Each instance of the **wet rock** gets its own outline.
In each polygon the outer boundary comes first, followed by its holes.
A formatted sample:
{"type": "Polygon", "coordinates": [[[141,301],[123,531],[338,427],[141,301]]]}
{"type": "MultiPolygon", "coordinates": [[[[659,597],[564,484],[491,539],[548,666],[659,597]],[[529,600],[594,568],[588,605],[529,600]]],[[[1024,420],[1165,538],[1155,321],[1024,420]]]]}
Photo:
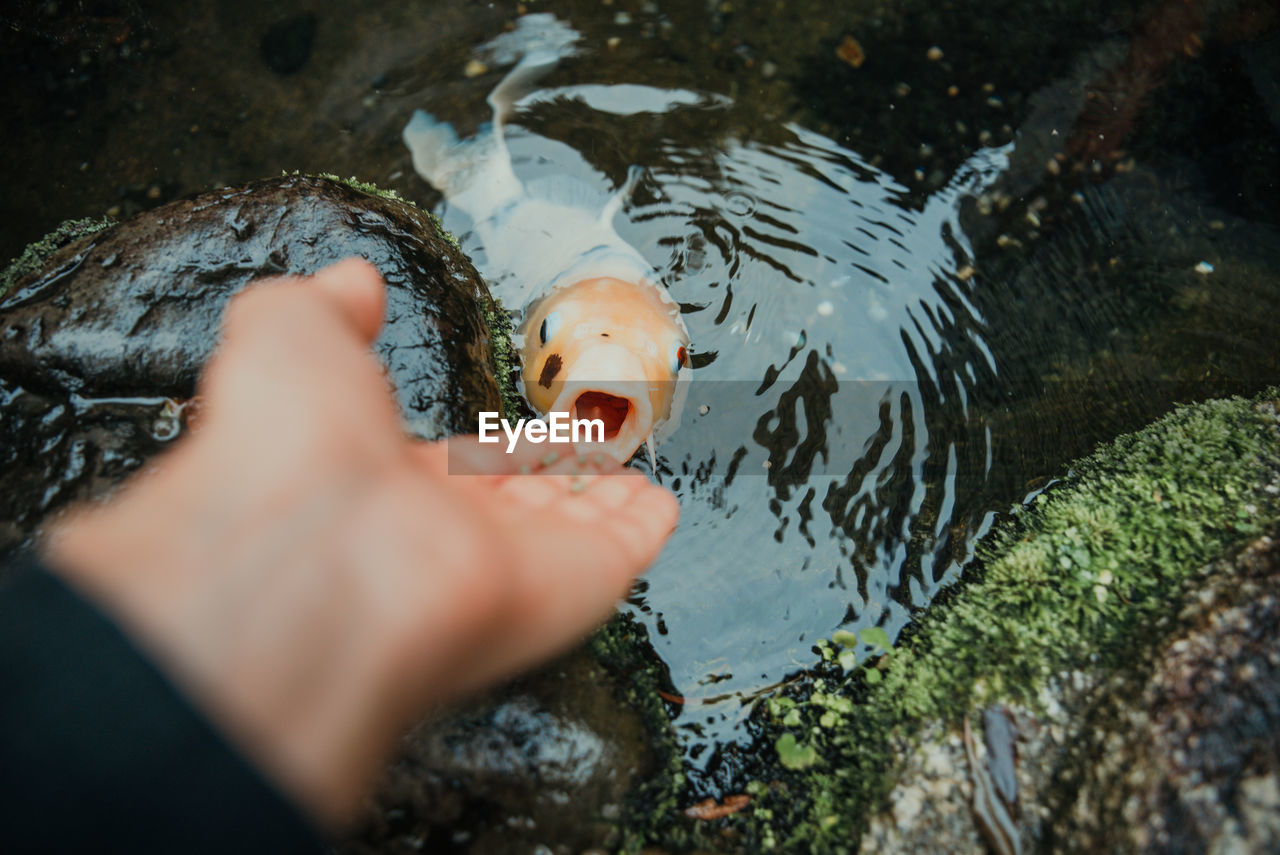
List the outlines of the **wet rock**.
{"type": "MultiPolygon", "coordinates": [[[[1263,536],[1233,558],[1208,566],[1188,589],[1178,621],[1183,626],[1127,668],[1106,677],[1077,670],[1050,682],[1032,709],[1017,704],[1008,709],[1018,733],[1016,772],[1020,811],[1014,823],[1022,851],[1209,852],[1273,852],[1280,843],[1280,541],[1263,536]]],[[[987,852],[973,814],[973,770],[965,756],[959,732],[936,723],[923,730],[918,747],[905,738],[897,744],[905,761],[885,811],[873,818],[863,841],[863,852],[987,852]]],[[[979,765],[989,772],[995,764],[989,751],[979,753],[979,765]]]]}
{"type": "Polygon", "coordinates": [[[40,269],[18,280],[0,303],[0,457],[6,472],[6,490],[0,498],[0,553],[31,535],[45,514],[69,500],[96,495],[158,451],[175,431],[164,400],[191,396],[201,366],[215,344],[221,312],[230,296],[256,278],[289,273],[305,275],[346,256],[361,255],[377,265],[389,285],[386,324],[375,348],[393,381],[410,430],[428,438],[470,429],[477,411],[499,409],[484,315],[488,292],[467,260],[441,235],[433,218],[406,203],[323,178],[293,176],[228,188],[170,204],[72,242],[49,255],[40,269]]]}
{"type": "Polygon", "coordinates": [[[618,708],[608,676],[588,653],[578,652],[518,682],[497,695],[435,722],[423,724],[403,739],[400,759],[393,765],[372,798],[366,824],[340,848],[344,855],[413,851],[476,853],[577,853],[595,845],[613,849],[613,825],[630,785],[652,771],[653,762],[646,732],[635,711],[618,708]]]}

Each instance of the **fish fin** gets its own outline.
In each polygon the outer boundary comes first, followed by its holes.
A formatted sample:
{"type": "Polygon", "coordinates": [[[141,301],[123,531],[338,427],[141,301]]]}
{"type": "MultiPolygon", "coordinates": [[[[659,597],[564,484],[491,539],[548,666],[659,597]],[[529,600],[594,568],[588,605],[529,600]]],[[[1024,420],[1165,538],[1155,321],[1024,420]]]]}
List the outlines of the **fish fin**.
{"type": "Polygon", "coordinates": [[[532,90],[537,82],[556,67],[560,58],[559,54],[544,50],[537,50],[526,54],[489,94],[487,101],[493,112],[493,121],[496,135],[501,140],[505,124],[514,112],[514,105],[532,90]]]}
{"type": "Polygon", "coordinates": [[[483,129],[472,139],[460,140],[450,124],[439,120],[422,110],[416,110],[402,132],[402,139],[410,151],[415,171],[434,186],[449,199],[471,213],[495,208],[523,194],[523,186],[515,175],[505,146],[491,128],[483,129]]]}
{"type": "Polygon", "coordinates": [[[416,109],[402,132],[402,139],[411,152],[414,168],[423,177],[436,184],[434,176],[441,170],[448,159],[451,151],[459,145],[457,134],[449,123],[438,120],[421,109],[416,109]]]}
{"type": "Polygon", "coordinates": [[[629,168],[627,178],[623,184],[610,198],[601,210],[600,218],[603,223],[609,224],[623,205],[630,197],[645,171],[642,167],[634,165],[629,168]]]}
{"type": "Polygon", "coordinates": [[[653,434],[651,433],[646,437],[645,444],[647,453],[655,479],[660,482],[660,476],[657,465],[653,439],[653,434]]]}

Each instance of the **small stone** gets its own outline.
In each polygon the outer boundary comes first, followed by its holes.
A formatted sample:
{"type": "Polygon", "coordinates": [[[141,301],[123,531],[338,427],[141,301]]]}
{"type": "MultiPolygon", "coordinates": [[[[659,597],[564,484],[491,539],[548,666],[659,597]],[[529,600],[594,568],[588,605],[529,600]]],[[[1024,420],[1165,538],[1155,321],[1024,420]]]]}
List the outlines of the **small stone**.
{"type": "Polygon", "coordinates": [[[463,71],[465,77],[472,78],[482,75],[488,72],[489,68],[486,64],[478,60],[472,59],[467,62],[463,71]]]}
{"type": "Polygon", "coordinates": [[[865,61],[865,53],[859,42],[851,36],[846,35],[836,50],[836,56],[844,62],[854,68],[860,68],[865,61]]]}
{"type": "Polygon", "coordinates": [[[931,61],[938,61],[943,58],[944,54],[943,50],[937,46],[930,47],[926,53],[926,57],[931,61]]]}
{"type": "Polygon", "coordinates": [[[817,305],[816,310],[819,316],[829,317],[834,314],[834,305],[829,301],[823,301],[817,305]]]}
{"type": "Polygon", "coordinates": [[[900,97],[907,97],[911,92],[911,86],[905,82],[899,82],[893,87],[894,94],[900,97]]]}
{"type": "Polygon", "coordinates": [[[898,829],[903,832],[908,830],[919,815],[923,807],[924,793],[919,787],[909,786],[898,790],[891,796],[892,802],[892,812],[898,829]]]}
{"type": "Polygon", "coordinates": [[[699,406],[698,411],[700,415],[707,415],[710,411],[710,405],[704,404],[699,406]]]}
{"type": "Polygon", "coordinates": [[[631,15],[624,11],[620,11],[614,15],[614,25],[623,26],[629,25],[632,21],[631,15]]]}
{"type": "Polygon", "coordinates": [[[761,75],[767,79],[776,76],[778,68],[775,62],[765,60],[761,65],[761,75]]]}
{"type": "Polygon", "coordinates": [[[1195,272],[1202,275],[1207,275],[1214,272],[1214,266],[1206,261],[1199,261],[1194,268],[1195,272]]]}
{"type": "Polygon", "coordinates": [[[616,50],[620,45],[622,41],[621,37],[614,36],[606,39],[606,45],[609,50],[612,51],[616,50]]]}
{"type": "Polygon", "coordinates": [[[955,85],[951,85],[946,90],[949,97],[956,97],[959,93],[959,88],[955,85]]]}

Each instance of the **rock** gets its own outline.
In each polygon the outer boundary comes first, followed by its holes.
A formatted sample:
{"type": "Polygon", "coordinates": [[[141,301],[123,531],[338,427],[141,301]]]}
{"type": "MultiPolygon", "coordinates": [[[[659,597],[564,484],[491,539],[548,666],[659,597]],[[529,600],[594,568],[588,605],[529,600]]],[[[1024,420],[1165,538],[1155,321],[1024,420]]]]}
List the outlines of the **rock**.
{"type": "Polygon", "coordinates": [[[1053,819],[1050,842],[1072,851],[1089,851],[1091,847],[1147,852],[1275,852],[1280,848],[1280,592],[1280,543],[1264,536],[1232,559],[1213,564],[1203,587],[1215,597],[1193,596],[1180,617],[1189,625],[1161,646],[1152,659],[1150,675],[1117,679],[1092,698],[1079,717],[1079,733],[1060,768],[1050,803],[1053,819]]]}
{"type": "MultiPolygon", "coordinates": [[[[1011,709],[1018,731],[1016,768],[1021,812],[1016,821],[1024,851],[1227,852],[1271,852],[1280,849],[1280,595],[1280,542],[1263,536],[1233,558],[1210,565],[1188,589],[1179,619],[1184,626],[1126,669],[1099,680],[1074,671],[1052,681],[1037,702],[1037,711],[1016,705],[1011,709]]],[[[907,759],[888,799],[891,808],[873,818],[862,844],[865,852],[984,852],[982,839],[974,825],[967,787],[973,773],[952,734],[935,723],[922,732],[923,749],[912,752],[909,739],[897,745],[907,759]],[[900,807],[941,775],[951,790],[905,820],[900,807]]]]}
{"type": "Polygon", "coordinates": [[[308,273],[351,254],[366,257],[378,267],[388,284],[387,322],[375,348],[395,386],[410,431],[428,439],[471,429],[478,411],[500,409],[484,313],[491,305],[487,290],[465,257],[444,237],[432,216],[405,202],[324,178],[289,176],[221,190],[171,203],[68,244],[50,254],[40,269],[19,279],[0,303],[0,464],[6,471],[6,490],[0,498],[0,554],[30,536],[46,513],[68,501],[99,494],[163,447],[173,431],[173,420],[164,415],[164,399],[191,397],[201,366],[215,344],[221,312],[229,297],[257,277],[308,273]]]}
{"type": "Polygon", "coordinates": [[[401,754],[371,799],[367,822],[339,850],[346,855],[423,850],[499,855],[531,852],[576,853],[593,846],[616,849],[612,824],[632,784],[652,771],[653,761],[645,728],[635,712],[618,706],[606,673],[589,654],[580,651],[516,683],[496,695],[438,721],[421,725],[402,740],[401,754]]]}

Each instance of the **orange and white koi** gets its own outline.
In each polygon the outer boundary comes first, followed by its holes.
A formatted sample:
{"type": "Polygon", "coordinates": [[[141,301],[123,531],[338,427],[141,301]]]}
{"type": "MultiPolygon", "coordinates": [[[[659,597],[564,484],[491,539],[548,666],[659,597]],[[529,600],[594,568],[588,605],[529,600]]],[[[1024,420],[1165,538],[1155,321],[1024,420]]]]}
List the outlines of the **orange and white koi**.
{"type": "Polygon", "coordinates": [[[689,374],[689,336],[678,307],[649,262],[618,234],[611,223],[642,172],[633,167],[624,186],[610,197],[568,175],[523,182],[514,173],[503,132],[517,101],[570,50],[577,35],[550,15],[525,15],[509,38],[525,33],[528,50],[488,97],[494,116],[491,128],[461,142],[451,126],[418,109],[402,133],[417,172],[445,195],[447,202],[468,214],[484,254],[483,266],[493,292],[509,307],[520,307],[522,318],[513,343],[521,355],[524,396],[538,413],[565,412],[574,418],[602,420],[605,442],[591,446],[625,462],[644,443],[653,459],[653,440],[676,425],[689,374]]]}

